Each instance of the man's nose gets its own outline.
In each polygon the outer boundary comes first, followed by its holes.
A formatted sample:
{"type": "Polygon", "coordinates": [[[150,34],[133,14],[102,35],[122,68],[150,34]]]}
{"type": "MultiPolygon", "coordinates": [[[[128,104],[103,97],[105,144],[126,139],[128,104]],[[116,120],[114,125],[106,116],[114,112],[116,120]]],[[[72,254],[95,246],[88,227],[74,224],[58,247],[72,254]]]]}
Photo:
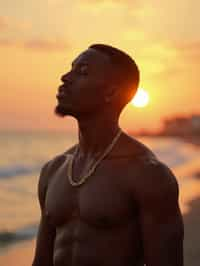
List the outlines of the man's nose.
{"type": "Polygon", "coordinates": [[[70,73],[65,73],[67,74],[62,75],[61,80],[64,84],[65,83],[71,84],[72,83],[72,79],[69,74],[70,73]]]}

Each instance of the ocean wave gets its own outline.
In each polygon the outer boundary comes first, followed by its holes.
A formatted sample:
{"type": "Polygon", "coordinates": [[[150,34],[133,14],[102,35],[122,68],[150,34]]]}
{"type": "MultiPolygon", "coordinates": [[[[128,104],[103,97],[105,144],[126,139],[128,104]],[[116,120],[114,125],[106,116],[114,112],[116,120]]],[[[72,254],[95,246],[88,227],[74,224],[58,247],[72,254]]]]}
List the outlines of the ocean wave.
{"type": "Polygon", "coordinates": [[[199,156],[199,152],[198,152],[194,150],[189,152],[189,150],[187,150],[187,154],[184,150],[183,147],[177,145],[173,145],[175,146],[169,145],[169,147],[155,147],[153,150],[153,151],[159,159],[168,164],[170,168],[171,167],[175,167],[186,163],[193,160],[199,156]]]}
{"type": "MultiPolygon", "coordinates": [[[[189,161],[194,159],[197,155],[197,153],[189,154],[184,153],[180,148],[180,150],[176,149],[173,150],[172,147],[164,148],[166,149],[161,149],[158,147],[154,147],[153,151],[157,156],[160,159],[166,163],[171,167],[174,167],[185,163],[189,161]]],[[[1,166],[0,169],[0,179],[7,178],[12,178],[12,177],[28,175],[33,174],[38,174],[38,172],[40,172],[43,162],[35,164],[31,165],[15,164],[7,166],[1,166]]]]}
{"type": "Polygon", "coordinates": [[[0,167],[0,178],[9,178],[14,177],[20,175],[25,175],[37,173],[41,169],[42,163],[41,164],[33,165],[26,165],[18,164],[4,167],[0,167]]]}
{"type": "Polygon", "coordinates": [[[38,228],[38,224],[32,224],[34,225],[29,225],[23,228],[21,228],[14,232],[12,231],[13,232],[8,231],[4,231],[0,232],[0,247],[5,247],[17,242],[31,239],[35,237],[37,233],[38,228]]]}

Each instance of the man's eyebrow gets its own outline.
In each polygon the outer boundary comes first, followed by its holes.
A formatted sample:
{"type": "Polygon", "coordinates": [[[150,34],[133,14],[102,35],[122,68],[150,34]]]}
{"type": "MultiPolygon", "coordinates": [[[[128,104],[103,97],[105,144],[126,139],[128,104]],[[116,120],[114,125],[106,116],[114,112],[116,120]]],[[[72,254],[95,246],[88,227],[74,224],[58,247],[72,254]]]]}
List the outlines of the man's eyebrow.
{"type": "MultiPolygon", "coordinates": [[[[77,63],[79,64],[76,64],[81,66],[84,65],[88,65],[88,62],[84,61],[86,62],[77,63]]],[[[76,62],[77,61],[73,61],[71,65],[72,65],[72,68],[76,62]]]]}

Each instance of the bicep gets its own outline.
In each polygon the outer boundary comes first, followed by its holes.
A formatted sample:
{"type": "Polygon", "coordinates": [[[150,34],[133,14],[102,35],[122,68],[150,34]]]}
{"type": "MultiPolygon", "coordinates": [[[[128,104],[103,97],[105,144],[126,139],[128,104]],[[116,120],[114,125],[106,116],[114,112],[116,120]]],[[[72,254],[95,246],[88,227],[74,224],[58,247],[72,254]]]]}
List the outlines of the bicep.
{"type": "Polygon", "coordinates": [[[53,256],[54,242],[56,233],[55,229],[49,222],[46,217],[42,216],[41,217],[38,230],[36,244],[35,255],[33,263],[33,266],[38,266],[43,265],[52,266],[53,264],[53,256]]]}
{"type": "Polygon", "coordinates": [[[165,213],[164,207],[162,217],[156,217],[157,213],[150,213],[150,211],[142,213],[140,218],[143,243],[145,261],[147,266],[158,266],[163,265],[170,266],[183,266],[183,227],[182,218],[179,210],[174,211],[165,213]]]}
{"type": "Polygon", "coordinates": [[[48,266],[53,265],[53,254],[54,242],[56,234],[56,230],[53,225],[49,222],[48,218],[45,214],[45,198],[48,182],[48,164],[45,164],[42,169],[39,177],[38,188],[38,196],[41,212],[41,216],[37,234],[36,245],[34,260],[33,262],[33,266],[47,265],[48,266]]]}
{"type": "Polygon", "coordinates": [[[37,190],[38,198],[40,206],[41,212],[42,214],[42,209],[44,209],[45,198],[48,185],[48,163],[46,163],[42,168],[40,174],[38,184],[37,190]]]}
{"type": "Polygon", "coordinates": [[[145,190],[145,196],[142,196],[140,210],[140,221],[143,243],[145,262],[147,266],[183,266],[183,221],[178,202],[178,185],[175,178],[172,173],[161,167],[161,168],[154,172],[153,171],[154,177],[151,181],[155,181],[152,187],[145,190]]]}

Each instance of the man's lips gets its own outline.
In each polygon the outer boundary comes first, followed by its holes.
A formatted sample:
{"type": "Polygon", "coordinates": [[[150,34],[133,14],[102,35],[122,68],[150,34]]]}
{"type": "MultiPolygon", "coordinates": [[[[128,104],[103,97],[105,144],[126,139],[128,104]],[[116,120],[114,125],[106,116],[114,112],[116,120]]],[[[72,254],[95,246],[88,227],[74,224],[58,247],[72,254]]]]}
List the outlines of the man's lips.
{"type": "Polygon", "coordinates": [[[63,85],[61,85],[60,87],[59,85],[58,92],[56,95],[56,98],[59,100],[65,98],[66,96],[66,90],[67,88],[63,85]]]}
{"type": "Polygon", "coordinates": [[[57,93],[56,96],[57,99],[60,100],[64,98],[66,98],[66,94],[64,93],[57,93]]]}

